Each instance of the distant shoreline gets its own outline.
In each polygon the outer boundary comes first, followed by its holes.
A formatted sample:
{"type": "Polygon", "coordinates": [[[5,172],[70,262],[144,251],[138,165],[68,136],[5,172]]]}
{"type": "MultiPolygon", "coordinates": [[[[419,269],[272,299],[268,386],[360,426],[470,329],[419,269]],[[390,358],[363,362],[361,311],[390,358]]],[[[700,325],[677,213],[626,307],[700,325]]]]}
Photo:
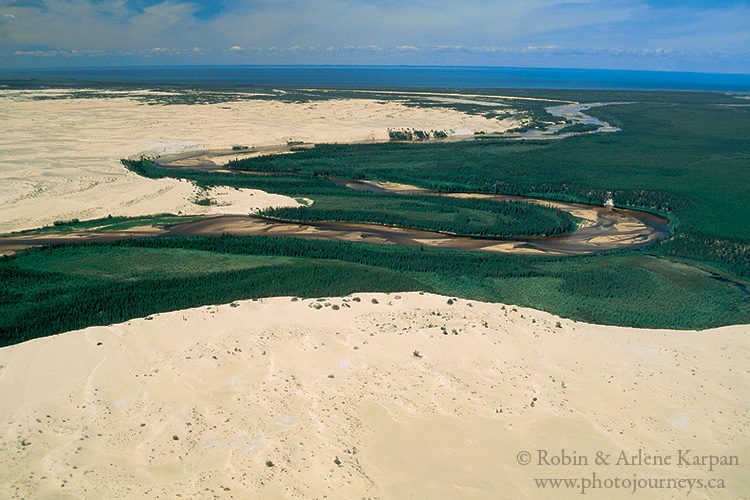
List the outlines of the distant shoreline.
{"type": "Polygon", "coordinates": [[[373,66],[270,66],[258,65],[234,66],[218,65],[214,66],[161,66],[0,69],[0,87],[63,85],[69,86],[97,84],[102,85],[206,85],[299,86],[313,85],[331,88],[383,88],[524,89],[668,91],[695,91],[750,92],[750,74],[673,72],[665,71],[490,67],[373,66]]]}

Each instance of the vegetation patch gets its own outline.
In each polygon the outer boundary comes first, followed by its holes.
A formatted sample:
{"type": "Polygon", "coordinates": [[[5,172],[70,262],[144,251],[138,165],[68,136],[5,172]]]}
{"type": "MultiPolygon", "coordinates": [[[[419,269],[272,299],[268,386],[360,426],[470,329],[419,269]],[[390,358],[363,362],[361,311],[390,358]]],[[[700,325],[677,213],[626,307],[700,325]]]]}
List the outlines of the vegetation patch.
{"type": "Polygon", "coordinates": [[[321,197],[310,207],[268,209],[262,213],[277,219],[301,222],[324,221],[355,222],[395,226],[483,238],[504,238],[562,234],[576,229],[576,219],[566,211],[520,202],[512,202],[481,199],[462,199],[420,195],[410,196],[374,194],[362,193],[353,204],[351,197],[321,197]]]}
{"type": "Polygon", "coordinates": [[[134,227],[145,226],[162,227],[190,221],[199,218],[199,216],[181,216],[169,214],[161,214],[163,215],[128,217],[117,217],[109,216],[105,218],[80,221],[76,219],[62,223],[35,229],[20,231],[12,234],[41,234],[49,232],[97,230],[95,231],[116,231],[130,229],[134,227]]]}
{"type": "Polygon", "coordinates": [[[599,129],[599,126],[597,125],[582,123],[578,123],[574,124],[568,125],[556,131],[555,134],[557,135],[573,133],[586,133],[593,132],[599,129]]]}

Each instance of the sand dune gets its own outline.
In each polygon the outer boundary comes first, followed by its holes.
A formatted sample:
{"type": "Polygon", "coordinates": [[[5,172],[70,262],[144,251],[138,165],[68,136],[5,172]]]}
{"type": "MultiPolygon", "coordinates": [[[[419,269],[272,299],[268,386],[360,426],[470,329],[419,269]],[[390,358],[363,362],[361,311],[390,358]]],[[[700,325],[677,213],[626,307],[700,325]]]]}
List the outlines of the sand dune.
{"type": "MultiPolygon", "coordinates": [[[[701,332],[648,331],[577,323],[528,309],[466,301],[426,294],[367,294],[321,300],[266,299],[166,313],[107,327],[95,327],[0,349],[0,424],[4,430],[0,447],[0,498],[152,498],[180,493],[183,498],[581,498],[580,490],[539,490],[532,478],[587,477],[724,479],[725,489],[693,489],[690,498],[740,498],[749,491],[750,326],[736,326],[701,332]],[[549,466],[536,464],[540,448],[558,456],[561,450],[593,458],[596,451],[671,455],[688,448],[696,455],[738,456],[740,466],[612,466],[549,466]],[[532,464],[519,465],[520,452],[532,452],[532,464]]],[[[616,490],[600,489],[587,492],[591,498],[684,498],[687,489],[616,490]]]]}
{"type": "MultiPolygon", "coordinates": [[[[290,139],[312,142],[349,142],[371,139],[387,139],[387,128],[400,127],[445,130],[471,134],[474,130],[503,131],[519,125],[514,119],[494,120],[441,108],[409,108],[397,102],[356,99],[295,103],[265,100],[195,105],[151,105],[110,92],[102,98],[79,98],[70,92],[70,99],[34,100],[35,96],[48,94],[65,95],[65,91],[19,91],[1,90],[0,98],[0,232],[34,228],[62,219],[88,219],[116,215],[139,215],[159,213],[201,214],[206,209],[191,202],[196,194],[193,184],[169,179],[157,180],[144,179],[125,170],[118,160],[143,151],[162,153],[226,147],[236,144],[260,146],[285,143],[290,139]]],[[[255,197],[251,200],[243,199],[221,209],[221,213],[246,213],[247,208],[263,208],[278,202],[278,198],[266,199],[258,191],[246,191],[255,197]]],[[[289,198],[281,200],[286,206],[295,203],[289,198]]]]}

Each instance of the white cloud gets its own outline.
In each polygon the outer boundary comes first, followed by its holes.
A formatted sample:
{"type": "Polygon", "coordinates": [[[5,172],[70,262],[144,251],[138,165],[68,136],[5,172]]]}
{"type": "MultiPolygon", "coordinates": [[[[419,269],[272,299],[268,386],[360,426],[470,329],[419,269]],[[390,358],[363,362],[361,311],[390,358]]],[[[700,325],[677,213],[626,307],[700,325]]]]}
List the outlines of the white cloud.
{"type": "Polygon", "coordinates": [[[556,45],[550,44],[546,45],[540,46],[535,45],[531,45],[526,47],[526,50],[531,51],[557,50],[561,48],[556,45]]]}
{"type": "Polygon", "coordinates": [[[34,50],[28,51],[18,50],[14,52],[14,56],[29,57],[65,57],[88,56],[97,56],[102,54],[102,51],[98,50],[79,50],[76,49],[72,50],[34,50]]]}
{"type": "MultiPolygon", "coordinates": [[[[67,53],[79,47],[95,48],[108,57],[130,58],[130,63],[147,56],[172,55],[188,58],[204,57],[207,62],[328,63],[454,63],[464,60],[479,64],[497,65],[521,63],[527,58],[592,55],[608,56],[610,66],[617,66],[617,55],[662,58],[679,53],[705,62],[709,51],[740,55],[750,44],[750,8],[695,7],[696,2],[665,9],[651,8],[646,0],[529,0],[522,2],[507,0],[468,0],[435,6],[434,1],[376,2],[369,0],[258,0],[250,1],[228,0],[225,11],[209,19],[199,19],[194,15],[204,4],[195,0],[164,0],[142,9],[134,9],[135,2],[120,0],[56,0],[14,1],[0,0],[7,12],[0,14],[2,25],[0,33],[0,53],[28,52],[67,53]],[[58,29],[72,25],[76,29],[58,29]]],[[[750,72],[750,61],[743,64],[750,72]]]]}

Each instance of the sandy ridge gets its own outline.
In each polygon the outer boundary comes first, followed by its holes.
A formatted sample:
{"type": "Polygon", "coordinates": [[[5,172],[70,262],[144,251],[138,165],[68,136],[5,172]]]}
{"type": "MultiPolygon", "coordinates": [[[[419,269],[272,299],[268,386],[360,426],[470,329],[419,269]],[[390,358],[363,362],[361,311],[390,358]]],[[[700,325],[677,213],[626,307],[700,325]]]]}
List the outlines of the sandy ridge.
{"type": "MultiPolygon", "coordinates": [[[[737,455],[745,464],[750,457],[750,369],[750,326],[727,327],[703,332],[641,330],[576,323],[534,310],[416,293],[400,293],[303,300],[273,298],[171,312],[107,327],[94,327],[0,349],[0,424],[3,429],[0,458],[0,496],[7,498],[90,497],[133,498],[180,494],[190,497],[248,498],[381,497],[496,498],[499,490],[512,497],[543,498],[531,479],[537,475],[579,475],[596,471],[601,475],[724,478],[727,489],[692,492],[691,498],[736,498],[750,488],[744,467],[725,467],[711,473],[700,468],[653,467],[579,468],[520,466],[515,459],[520,450],[548,449],[670,452],[685,447],[704,453],[737,455]]],[[[661,490],[636,494],[607,490],[607,498],[682,498],[685,492],[661,490]]],[[[572,491],[555,498],[581,497],[572,491]]]]}

